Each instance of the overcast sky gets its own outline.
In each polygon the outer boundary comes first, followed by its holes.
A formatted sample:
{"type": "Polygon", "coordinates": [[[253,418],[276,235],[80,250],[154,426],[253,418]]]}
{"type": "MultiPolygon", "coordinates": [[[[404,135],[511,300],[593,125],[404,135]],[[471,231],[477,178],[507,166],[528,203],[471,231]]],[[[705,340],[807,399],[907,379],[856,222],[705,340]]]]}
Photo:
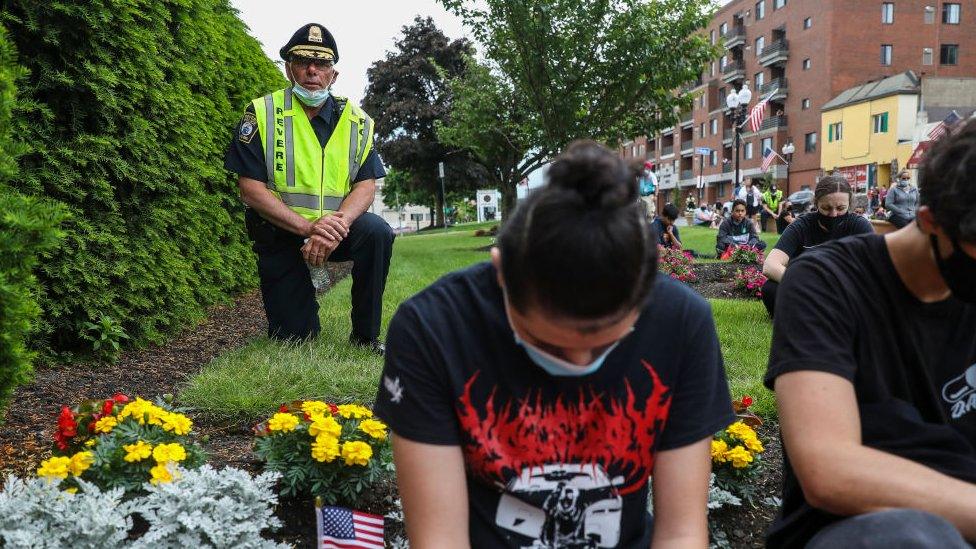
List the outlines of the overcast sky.
{"type": "Polygon", "coordinates": [[[400,36],[402,27],[411,23],[416,15],[431,16],[439,28],[451,39],[463,36],[461,21],[449,13],[435,0],[370,0],[342,1],[302,0],[231,0],[231,4],[240,11],[240,17],[250,29],[252,35],[262,43],[265,53],[273,60],[279,60],[278,51],[298,28],[309,22],[320,23],[328,29],[336,39],[340,60],[336,67],[340,74],[334,89],[337,94],[346,95],[356,102],[360,102],[366,86],[366,71],[373,62],[385,57],[385,52],[394,49],[394,39],[400,36]],[[364,21],[362,25],[349,23],[364,21]]]}
{"type": "MultiPolygon", "coordinates": [[[[241,19],[249,26],[252,35],[262,43],[265,52],[272,60],[279,60],[278,51],[298,28],[309,22],[315,22],[327,27],[336,39],[340,60],[336,67],[340,74],[334,89],[337,94],[346,95],[357,103],[361,102],[366,85],[366,71],[373,62],[385,57],[385,52],[394,49],[394,39],[400,36],[402,27],[411,23],[416,15],[431,16],[438,27],[449,37],[453,39],[466,35],[460,20],[446,11],[437,0],[366,0],[344,1],[302,0],[231,0],[231,4],[239,10],[241,19]],[[338,22],[355,22],[364,21],[364,25],[342,24],[338,22]]],[[[732,0],[717,0],[722,5],[732,0]]]]}

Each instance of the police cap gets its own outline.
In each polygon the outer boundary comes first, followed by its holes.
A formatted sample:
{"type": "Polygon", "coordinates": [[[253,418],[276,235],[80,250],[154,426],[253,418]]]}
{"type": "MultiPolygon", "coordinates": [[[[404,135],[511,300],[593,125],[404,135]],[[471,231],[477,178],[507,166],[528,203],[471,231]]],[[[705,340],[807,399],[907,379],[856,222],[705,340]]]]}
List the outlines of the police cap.
{"type": "Polygon", "coordinates": [[[337,46],[334,37],[324,26],[316,23],[311,23],[303,26],[297,30],[285,46],[280,49],[280,55],[283,60],[289,61],[292,56],[296,56],[314,59],[326,59],[338,62],[337,46]]]}

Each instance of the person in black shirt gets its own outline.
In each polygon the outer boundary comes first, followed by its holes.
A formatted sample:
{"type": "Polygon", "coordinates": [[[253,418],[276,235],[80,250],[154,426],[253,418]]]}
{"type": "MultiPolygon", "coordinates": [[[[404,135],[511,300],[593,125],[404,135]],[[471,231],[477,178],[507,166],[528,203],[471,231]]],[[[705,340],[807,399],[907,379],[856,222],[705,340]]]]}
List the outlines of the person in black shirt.
{"type": "Polygon", "coordinates": [[[782,282],[765,385],[776,391],[785,453],[783,506],[767,537],[769,547],[916,547],[969,548],[976,539],[976,184],[976,120],[934,144],[921,166],[920,206],[914,223],[887,235],[860,235],[825,244],[793,261],[782,282]]]}
{"type": "Polygon", "coordinates": [[[838,175],[830,175],[821,179],[815,188],[813,201],[816,211],[801,216],[787,226],[777,243],[764,260],[763,273],[768,279],[762,288],[762,300],[769,314],[774,314],[779,284],[789,263],[808,250],[832,240],[852,235],[874,232],[870,222],[861,216],[855,215],[849,212],[852,196],[851,188],[845,177],[838,175]]]}
{"type": "Polygon", "coordinates": [[[490,261],[448,275],[403,304],[389,324],[387,356],[374,411],[393,429],[393,448],[408,537],[414,547],[589,547],[708,546],[706,511],[711,435],[734,420],[716,332],[708,303],[682,283],[657,275],[657,246],[637,198],[636,180],[614,153],[592,142],[577,142],[549,167],[547,185],[523,200],[501,230],[490,261]],[[654,518],[647,513],[648,486],[653,482],[654,518]]]}
{"type": "Polygon", "coordinates": [[[768,245],[759,238],[753,221],[747,218],[747,208],[745,202],[737,198],[733,203],[731,217],[723,221],[716,236],[716,253],[720,258],[730,247],[743,246],[751,246],[763,251],[768,245]]]}
{"type": "MultiPolygon", "coordinates": [[[[285,90],[280,146],[262,134],[254,103],[248,104],[225,156],[225,169],[238,174],[241,196],[246,205],[245,224],[256,254],[269,338],[288,340],[302,340],[319,335],[318,306],[308,267],[322,267],[326,261],[352,261],[352,330],[350,342],[382,355],[385,346],[378,339],[382,317],[382,301],[394,240],[392,229],[381,217],[367,211],[374,199],[376,180],[386,175],[376,147],[372,147],[371,122],[364,113],[361,120],[362,134],[357,140],[365,156],[358,170],[352,165],[348,173],[331,163],[337,149],[350,141],[330,140],[341,117],[360,111],[344,98],[333,96],[329,91],[338,74],[334,67],[339,57],[334,38],[325,27],[312,23],[301,27],[280,51],[291,86],[285,90]],[[302,185],[295,188],[296,170],[300,177],[305,166],[322,164],[322,185],[299,180],[302,185]],[[318,187],[345,196],[322,196],[326,190],[311,194],[305,189],[318,187]],[[297,120],[297,116],[308,117],[308,125],[297,120]],[[317,151],[311,159],[306,155],[309,150],[317,151]],[[300,130],[311,125],[311,132],[300,130]]],[[[263,99],[272,102],[274,93],[263,99]]]]}
{"type": "Polygon", "coordinates": [[[682,249],[682,245],[678,227],[674,224],[679,214],[678,208],[674,204],[668,203],[663,208],[661,214],[652,221],[651,226],[657,239],[658,244],[666,248],[682,249]]]}

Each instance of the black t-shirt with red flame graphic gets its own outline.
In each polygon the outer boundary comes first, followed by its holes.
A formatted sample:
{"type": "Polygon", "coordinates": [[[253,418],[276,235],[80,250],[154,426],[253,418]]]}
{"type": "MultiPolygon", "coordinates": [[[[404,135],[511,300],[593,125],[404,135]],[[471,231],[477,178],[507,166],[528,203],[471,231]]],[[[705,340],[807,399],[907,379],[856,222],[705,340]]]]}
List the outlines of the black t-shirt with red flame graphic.
{"type": "Polygon", "coordinates": [[[634,328],[595,373],[581,377],[553,377],[534,364],[514,340],[493,266],[486,263],[450,274],[401,305],[388,328],[386,362],[374,410],[398,436],[422,443],[460,446],[465,458],[469,500],[470,539],[473,547],[649,547],[654,524],[647,511],[648,485],[657,452],[693,444],[726,426],[734,419],[717,336],[708,302],[682,284],[661,275],[634,328]]]}

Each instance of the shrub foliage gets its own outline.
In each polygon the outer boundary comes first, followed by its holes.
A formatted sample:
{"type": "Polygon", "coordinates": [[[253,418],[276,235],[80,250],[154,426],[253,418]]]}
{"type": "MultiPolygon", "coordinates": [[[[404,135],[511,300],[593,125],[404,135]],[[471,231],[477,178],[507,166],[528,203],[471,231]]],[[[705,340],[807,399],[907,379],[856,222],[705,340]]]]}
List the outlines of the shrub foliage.
{"type": "Polygon", "coordinates": [[[69,212],[62,246],[35,270],[44,292],[39,293],[44,320],[32,345],[56,351],[91,351],[92,342],[84,337],[87,323],[99,324],[105,318],[117,319],[129,342],[139,344],[159,340],[168,332],[200,317],[205,307],[255,283],[254,268],[243,229],[242,212],[234,179],[222,169],[222,156],[245,102],[283,85],[283,78],[225,0],[93,0],[85,2],[35,2],[31,0],[6,0],[1,16],[28,72],[20,89],[22,100],[12,132],[27,147],[9,184],[24,194],[47,197],[69,212]]]}

